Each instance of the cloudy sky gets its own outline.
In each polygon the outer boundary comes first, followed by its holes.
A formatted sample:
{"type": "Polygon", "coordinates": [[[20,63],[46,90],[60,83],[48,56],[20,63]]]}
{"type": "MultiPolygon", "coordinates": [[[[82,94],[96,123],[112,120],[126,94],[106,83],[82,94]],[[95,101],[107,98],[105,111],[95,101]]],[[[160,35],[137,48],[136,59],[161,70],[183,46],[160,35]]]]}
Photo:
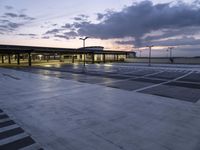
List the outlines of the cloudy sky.
{"type": "Polygon", "coordinates": [[[200,0],[184,0],[180,1],[166,0],[111,0],[72,0],[74,1],[61,0],[0,0],[0,44],[31,45],[39,46],[70,47],[77,48],[82,46],[82,41],[79,40],[79,37],[90,36],[86,43],[87,46],[103,46],[107,49],[118,50],[134,50],[137,52],[142,51],[142,56],[147,56],[148,52],[146,45],[154,45],[153,52],[153,56],[169,56],[168,47],[173,47],[173,56],[200,56],[200,0]]]}

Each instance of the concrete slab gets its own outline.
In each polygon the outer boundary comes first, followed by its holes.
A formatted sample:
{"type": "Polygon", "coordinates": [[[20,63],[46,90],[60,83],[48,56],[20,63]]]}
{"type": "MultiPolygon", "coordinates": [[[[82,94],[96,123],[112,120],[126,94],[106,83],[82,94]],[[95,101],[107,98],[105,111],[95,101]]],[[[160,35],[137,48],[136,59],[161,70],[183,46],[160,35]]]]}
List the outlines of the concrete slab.
{"type": "Polygon", "coordinates": [[[130,91],[142,88],[147,86],[154,85],[151,83],[143,82],[139,82],[130,80],[126,80],[124,81],[107,83],[103,84],[104,85],[108,87],[117,88],[125,90],[129,90],[130,91]]]}
{"type": "Polygon", "coordinates": [[[167,71],[154,75],[148,77],[150,77],[164,79],[174,79],[183,75],[187,73],[185,72],[171,71],[167,71]]]}
{"type": "Polygon", "coordinates": [[[129,74],[129,75],[138,76],[142,76],[154,73],[158,72],[155,70],[150,70],[152,69],[144,70],[145,69],[138,71],[134,72],[134,71],[130,73],[129,74]]]}
{"type": "Polygon", "coordinates": [[[200,73],[192,73],[192,74],[188,76],[181,79],[179,80],[182,81],[187,81],[192,82],[196,82],[200,83],[200,73]]]}
{"type": "Polygon", "coordinates": [[[167,81],[165,80],[161,80],[148,78],[137,78],[135,79],[131,79],[131,80],[140,82],[144,82],[157,84],[167,81]]]}
{"type": "MultiPolygon", "coordinates": [[[[200,145],[199,141],[200,137],[199,129],[200,131],[200,106],[195,103],[188,103],[188,101],[184,101],[152,95],[134,92],[117,88],[111,88],[101,85],[84,83],[36,74],[0,68],[0,107],[4,109],[6,113],[33,137],[37,142],[41,144],[44,149],[53,150],[57,149],[62,150],[100,150],[104,149],[115,150],[131,150],[136,149],[147,150],[151,149],[158,150],[200,150],[200,145]],[[16,80],[7,76],[3,76],[2,73],[11,74],[21,80],[16,80]]],[[[171,86],[165,86],[163,88],[158,86],[158,91],[164,89],[170,93],[176,92],[182,94],[186,93],[190,96],[199,93],[199,89],[195,89],[172,86],[170,91],[171,86]]],[[[130,89],[141,84],[143,87],[143,82],[133,81],[122,81],[125,83],[122,87],[128,85],[130,89]]],[[[152,85],[153,83],[145,81],[144,84],[152,85]]]]}
{"type": "Polygon", "coordinates": [[[141,91],[143,93],[153,94],[155,95],[167,97],[176,99],[181,100],[182,100],[195,103],[196,102],[200,99],[200,89],[190,88],[176,86],[164,85],[160,85],[158,86],[141,91]]]}
{"type": "Polygon", "coordinates": [[[200,84],[195,83],[191,83],[179,82],[171,82],[166,84],[167,85],[176,86],[189,88],[196,89],[200,89],[200,84]]]}
{"type": "MultiPolygon", "coordinates": [[[[3,150],[7,150],[22,149],[26,149],[28,150],[28,147],[32,147],[33,145],[38,146],[31,150],[42,149],[30,136],[29,134],[28,134],[12,120],[9,117],[9,116],[4,113],[9,120],[5,120],[5,119],[1,117],[0,120],[0,149],[3,150]]],[[[1,111],[3,112],[2,109],[1,111]]]]}

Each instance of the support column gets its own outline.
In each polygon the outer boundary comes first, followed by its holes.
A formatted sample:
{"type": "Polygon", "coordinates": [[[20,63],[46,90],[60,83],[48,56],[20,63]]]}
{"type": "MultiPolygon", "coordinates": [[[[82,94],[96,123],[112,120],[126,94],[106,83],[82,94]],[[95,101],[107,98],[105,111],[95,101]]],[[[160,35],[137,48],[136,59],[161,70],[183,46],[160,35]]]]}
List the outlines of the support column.
{"type": "Polygon", "coordinates": [[[8,56],[8,63],[11,64],[11,62],[10,53],[8,56]]]}
{"type": "Polygon", "coordinates": [[[94,55],[96,54],[92,53],[92,64],[96,63],[95,62],[94,55]]]}
{"type": "Polygon", "coordinates": [[[17,57],[17,63],[19,66],[20,62],[20,54],[18,52],[17,57]]]}
{"type": "Polygon", "coordinates": [[[114,61],[116,61],[116,54],[112,54],[114,55],[114,61]]]}
{"type": "Polygon", "coordinates": [[[61,54],[59,54],[59,59],[61,63],[61,60],[62,62],[61,57],[62,59],[61,54]]]}
{"type": "Polygon", "coordinates": [[[117,61],[119,61],[119,54],[117,54],[117,61]]]}
{"type": "Polygon", "coordinates": [[[127,60],[128,57],[128,53],[126,53],[125,57],[127,60]]]}
{"type": "Polygon", "coordinates": [[[4,62],[4,55],[2,55],[2,65],[4,62]]]}
{"type": "Polygon", "coordinates": [[[72,63],[74,63],[74,55],[72,55],[72,63]]]}
{"type": "Polygon", "coordinates": [[[31,57],[31,53],[28,53],[28,62],[29,66],[32,66],[31,57]]]}
{"type": "Polygon", "coordinates": [[[46,56],[46,59],[48,63],[49,61],[49,56],[46,56]]]}
{"type": "Polygon", "coordinates": [[[104,55],[103,53],[103,62],[106,63],[105,53],[104,55]]]}

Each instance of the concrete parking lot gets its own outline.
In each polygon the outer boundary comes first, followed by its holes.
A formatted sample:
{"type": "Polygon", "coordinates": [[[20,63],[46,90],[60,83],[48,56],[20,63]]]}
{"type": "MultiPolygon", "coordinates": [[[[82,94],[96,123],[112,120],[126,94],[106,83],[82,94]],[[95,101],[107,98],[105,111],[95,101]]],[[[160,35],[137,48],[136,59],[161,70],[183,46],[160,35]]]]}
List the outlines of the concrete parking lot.
{"type": "MultiPolygon", "coordinates": [[[[131,64],[97,64],[95,65],[87,65],[83,73],[83,66],[79,65],[48,65],[29,68],[0,68],[0,106],[3,112],[19,127],[32,138],[34,142],[37,146],[31,148],[36,149],[41,148],[51,150],[103,150],[147,150],[151,149],[158,150],[200,150],[200,116],[200,71],[198,66],[191,67],[181,66],[155,66],[149,67],[131,64]]],[[[10,132],[9,136],[5,136],[5,131],[9,131],[9,125],[7,125],[8,129],[0,130],[0,147],[6,145],[1,141],[6,139],[7,143],[12,145],[13,141],[22,139],[19,132],[10,132]]],[[[27,145],[27,141],[23,141],[21,148],[30,150],[32,145],[27,145]]],[[[5,121],[4,118],[0,118],[1,123],[5,121]]]]}
{"type": "Polygon", "coordinates": [[[178,100],[182,100],[190,102],[197,102],[200,98],[200,70],[192,70],[185,68],[168,69],[164,68],[150,68],[138,67],[123,65],[116,65],[88,65],[85,72],[83,72],[83,66],[79,65],[49,65],[32,68],[21,68],[21,70],[38,74],[60,78],[64,79],[93,84],[103,85],[107,87],[117,88],[119,89],[133,91],[167,97],[173,98],[178,100]]]}

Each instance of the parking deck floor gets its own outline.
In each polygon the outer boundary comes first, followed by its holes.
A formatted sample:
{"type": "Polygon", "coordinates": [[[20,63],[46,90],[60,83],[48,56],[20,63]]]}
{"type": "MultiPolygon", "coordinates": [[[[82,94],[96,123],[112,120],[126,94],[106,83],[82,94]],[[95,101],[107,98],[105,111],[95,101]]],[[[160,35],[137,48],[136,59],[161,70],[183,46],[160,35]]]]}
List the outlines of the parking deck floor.
{"type": "MultiPolygon", "coordinates": [[[[111,65],[87,65],[84,73],[81,65],[49,65],[30,68],[14,68],[12,69],[0,68],[0,106],[3,111],[32,138],[39,147],[50,150],[100,150],[104,149],[115,150],[147,150],[151,149],[158,150],[200,150],[200,144],[200,108],[200,70],[195,68],[177,67],[152,67],[136,66],[129,64],[113,64],[111,65]]],[[[13,136],[4,137],[0,126],[0,146],[4,146],[2,140],[12,141],[13,136]]],[[[14,136],[22,133],[12,132],[14,136]]],[[[20,136],[17,136],[15,140],[20,140],[20,136]]],[[[28,146],[23,149],[30,149],[28,146]]],[[[3,117],[0,121],[5,121],[3,117]]]]}
{"type": "Polygon", "coordinates": [[[83,70],[83,66],[79,65],[48,65],[39,67],[31,68],[21,68],[21,70],[38,74],[60,78],[68,80],[73,80],[86,83],[102,85],[109,87],[116,88],[124,90],[135,91],[143,93],[156,95],[160,96],[173,98],[178,100],[182,100],[190,102],[197,102],[200,98],[200,70],[193,70],[185,68],[186,69],[180,68],[173,69],[167,68],[152,68],[136,67],[128,65],[116,65],[87,65],[85,73],[83,70]]]}

